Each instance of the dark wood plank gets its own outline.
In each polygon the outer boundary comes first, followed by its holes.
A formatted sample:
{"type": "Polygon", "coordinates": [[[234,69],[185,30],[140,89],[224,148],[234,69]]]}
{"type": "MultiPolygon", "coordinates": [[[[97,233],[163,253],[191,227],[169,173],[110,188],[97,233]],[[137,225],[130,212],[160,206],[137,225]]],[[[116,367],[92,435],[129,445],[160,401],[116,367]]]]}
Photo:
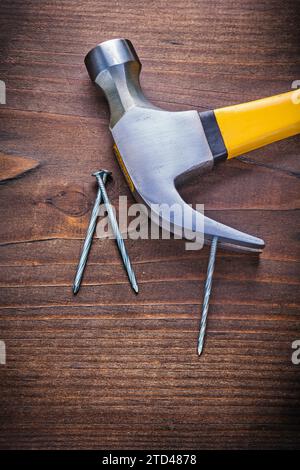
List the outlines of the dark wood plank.
{"type": "Polygon", "coordinates": [[[6,0],[1,3],[0,34],[0,79],[6,82],[8,103],[0,108],[1,155],[10,158],[0,196],[0,282],[1,292],[0,339],[7,343],[7,364],[0,367],[0,447],[26,449],[72,448],[149,449],[275,448],[292,449],[300,446],[300,367],[291,363],[292,341],[300,339],[299,256],[299,137],[291,138],[224,164],[182,190],[183,197],[191,203],[203,202],[210,217],[266,239],[266,248],[260,257],[218,251],[205,354],[199,360],[195,350],[208,253],[208,249],[188,253],[182,240],[126,240],[141,287],[138,297],[131,292],[113,240],[103,239],[94,242],[81,291],[76,298],[72,297],[71,286],[96,187],[90,175],[97,167],[109,167],[115,176],[108,188],[113,203],[126,194],[130,205],[133,201],[113,155],[108,127],[109,112],[104,97],[91,85],[83,63],[84,54],[97,43],[110,38],[126,36],[134,42],[143,64],[142,85],[149,99],[157,105],[172,110],[216,108],[289,90],[300,71],[298,31],[300,16],[299,2],[274,0],[252,1],[233,0],[153,2],[102,0],[50,2],[6,0]]]}

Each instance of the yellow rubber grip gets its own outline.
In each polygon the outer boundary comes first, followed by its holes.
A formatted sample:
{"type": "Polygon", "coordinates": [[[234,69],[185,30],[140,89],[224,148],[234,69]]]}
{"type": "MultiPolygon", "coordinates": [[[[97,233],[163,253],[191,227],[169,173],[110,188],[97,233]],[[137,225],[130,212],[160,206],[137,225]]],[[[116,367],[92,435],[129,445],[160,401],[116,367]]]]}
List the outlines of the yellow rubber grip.
{"type": "Polygon", "coordinates": [[[289,92],[250,102],[218,109],[214,111],[228,154],[228,158],[232,158],[260,147],[271,143],[300,133],[300,89],[289,92]]]}

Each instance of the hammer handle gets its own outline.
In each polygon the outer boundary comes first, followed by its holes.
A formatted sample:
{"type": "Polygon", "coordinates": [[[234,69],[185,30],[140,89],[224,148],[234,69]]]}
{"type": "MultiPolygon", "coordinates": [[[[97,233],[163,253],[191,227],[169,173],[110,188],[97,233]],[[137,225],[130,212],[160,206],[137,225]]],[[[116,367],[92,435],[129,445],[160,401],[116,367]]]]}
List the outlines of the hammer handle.
{"type": "Polygon", "coordinates": [[[228,158],[232,158],[271,143],[300,133],[300,89],[289,92],[250,102],[218,109],[214,111],[217,122],[227,150],[228,158]]]}

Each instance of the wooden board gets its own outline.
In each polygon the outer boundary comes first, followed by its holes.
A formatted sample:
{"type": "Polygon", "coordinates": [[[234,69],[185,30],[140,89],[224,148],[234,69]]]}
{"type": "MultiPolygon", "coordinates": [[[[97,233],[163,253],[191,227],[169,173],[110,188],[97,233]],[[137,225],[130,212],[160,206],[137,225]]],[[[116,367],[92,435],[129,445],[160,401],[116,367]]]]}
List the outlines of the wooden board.
{"type": "Polygon", "coordinates": [[[6,81],[7,105],[0,105],[0,119],[2,184],[0,188],[1,297],[0,340],[6,341],[7,363],[0,366],[0,447],[24,449],[104,448],[115,449],[221,449],[298,448],[300,443],[300,367],[291,362],[293,340],[300,339],[299,250],[299,137],[291,138],[222,165],[182,191],[187,201],[204,203],[209,216],[266,240],[266,249],[260,257],[218,251],[205,351],[200,360],[195,353],[208,251],[187,252],[181,240],[126,241],[140,285],[140,294],[136,297],[130,289],[113,240],[95,240],[81,291],[74,299],[70,291],[96,188],[90,173],[103,166],[113,170],[114,180],[107,188],[114,204],[122,194],[131,197],[114,157],[108,127],[109,112],[104,97],[91,85],[82,60],[90,48],[104,40],[124,36],[132,39],[143,64],[142,85],[150,101],[169,110],[210,109],[290,90],[292,81],[300,78],[298,33],[300,17],[299,2],[274,0],[150,1],[123,0],[52,1],[7,0],[1,2],[0,33],[1,56],[0,79],[6,81]]]}

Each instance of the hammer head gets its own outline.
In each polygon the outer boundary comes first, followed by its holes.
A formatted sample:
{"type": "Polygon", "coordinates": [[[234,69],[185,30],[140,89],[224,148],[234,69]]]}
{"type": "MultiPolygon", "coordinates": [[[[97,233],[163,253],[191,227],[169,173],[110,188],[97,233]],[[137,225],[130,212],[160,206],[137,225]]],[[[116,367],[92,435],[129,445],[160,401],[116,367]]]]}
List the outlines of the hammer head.
{"type": "Polygon", "coordinates": [[[214,159],[202,122],[197,111],[172,112],[163,110],[150,103],[141,90],[139,79],[141,64],[131,42],[124,39],[115,39],[100,44],[90,51],[85,58],[85,63],[91,79],[102,89],[109,103],[111,117],[110,122],[110,129],[117,148],[117,153],[125,176],[136,199],[145,203],[154,215],[157,207],[163,204],[172,207],[176,204],[182,208],[182,216],[174,218],[172,211],[167,215],[160,213],[156,214],[162,226],[168,226],[176,233],[194,234],[202,227],[206,243],[210,242],[213,237],[217,236],[220,244],[231,248],[252,251],[261,251],[265,244],[262,240],[219,223],[197,212],[182,199],[177,190],[192,176],[199,175],[213,167],[214,159]]]}

